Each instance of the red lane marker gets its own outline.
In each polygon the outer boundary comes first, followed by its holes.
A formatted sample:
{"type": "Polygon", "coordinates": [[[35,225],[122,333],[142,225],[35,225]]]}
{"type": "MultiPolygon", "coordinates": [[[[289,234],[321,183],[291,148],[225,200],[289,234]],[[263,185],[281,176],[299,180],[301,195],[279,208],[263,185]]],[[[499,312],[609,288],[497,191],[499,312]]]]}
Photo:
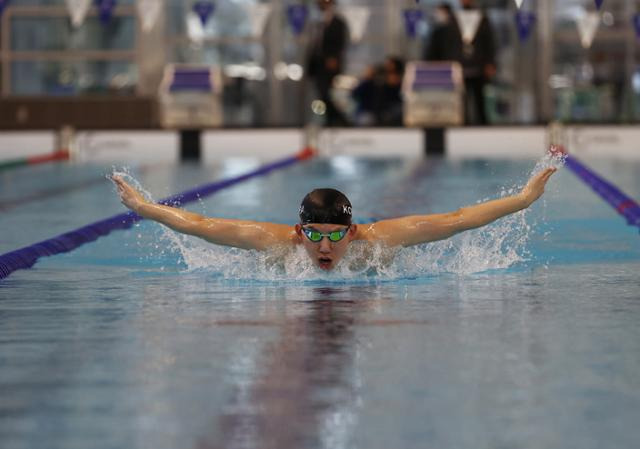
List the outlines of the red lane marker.
{"type": "Polygon", "coordinates": [[[49,154],[35,156],[29,157],[26,160],[29,165],[37,164],[46,162],[62,160],[69,160],[69,152],[65,150],[60,150],[49,154]]]}
{"type": "Polygon", "coordinates": [[[619,213],[623,213],[624,211],[625,210],[631,207],[638,206],[638,204],[631,200],[627,200],[618,205],[617,208],[616,208],[619,213]]]}
{"type": "Polygon", "coordinates": [[[304,160],[312,158],[316,153],[315,149],[311,147],[306,147],[297,154],[296,157],[299,160],[304,160]]]}
{"type": "Polygon", "coordinates": [[[566,149],[561,145],[552,144],[549,148],[549,152],[553,155],[555,156],[562,155],[566,155],[567,153],[566,149]]]}

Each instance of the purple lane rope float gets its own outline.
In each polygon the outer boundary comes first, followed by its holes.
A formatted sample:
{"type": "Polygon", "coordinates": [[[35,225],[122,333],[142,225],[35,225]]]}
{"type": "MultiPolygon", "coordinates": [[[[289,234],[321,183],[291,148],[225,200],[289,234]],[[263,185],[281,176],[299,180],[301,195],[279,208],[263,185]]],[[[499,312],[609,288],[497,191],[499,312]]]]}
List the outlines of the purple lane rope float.
{"type": "MultiPolygon", "coordinates": [[[[91,242],[116,230],[127,229],[144,218],[132,212],[126,212],[82,227],[41,242],[0,255],[0,280],[5,278],[15,271],[30,268],[41,258],[71,251],[84,244],[91,242]]],[[[254,177],[265,175],[275,170],[287,167],[301,161],[311,158],[316,153],[310,148],[306,148],[292,156],[264,165],[257,169],[239,176],[203,185],[163,199],[158,202],[160,204],[177,206],[192,202],[254,177]]]]}
{"type": "Polygon", "coordinates": [[[565,165],[577,176],[617,211],[618,213],[626,218],[628,225],[635,226],[640,228],[640,204],[623,192],[613,184],[598,175],[576,158],[568,154],[562,146],[552,145],[550,151],[554,154],[562,155],[565,160],[565,165]]]}

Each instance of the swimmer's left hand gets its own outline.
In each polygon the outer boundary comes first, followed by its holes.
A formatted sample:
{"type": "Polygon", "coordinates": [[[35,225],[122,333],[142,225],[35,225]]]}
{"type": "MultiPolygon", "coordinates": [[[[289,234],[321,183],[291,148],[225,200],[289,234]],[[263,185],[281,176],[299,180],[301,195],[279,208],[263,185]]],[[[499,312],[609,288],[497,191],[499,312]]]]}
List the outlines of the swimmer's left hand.
{"type": "Polygon", "coordinates": [[[544,192],[545,185],[553,173],[555,173],[557,169],[552,167],[546,169],[532,177],[527,184],[522,190],[520,194],[527,207],[539,198],[544,192]]]}

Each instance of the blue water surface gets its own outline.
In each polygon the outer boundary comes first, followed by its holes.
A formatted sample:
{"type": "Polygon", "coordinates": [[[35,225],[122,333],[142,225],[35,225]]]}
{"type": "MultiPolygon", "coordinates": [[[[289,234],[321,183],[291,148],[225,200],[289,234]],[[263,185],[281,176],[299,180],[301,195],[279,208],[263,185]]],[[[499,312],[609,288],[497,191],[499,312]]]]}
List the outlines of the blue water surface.
{"type": "MultiPolygon", "coordinates": [[[[118,231],[67,254],[42,259],[33,269],[17,271],[0,283],[0,447],[5,448],[496,448],[636,448],[640,446],[640,277],[640,235],[567,169],[554,174],[546,193],[523,217],[456,238],[442,253],[423,247],[398,262],[408,265],[386,276],[367,275],[270,280],[250,263],[251,255],[181,241],[180,246],[158,224],[143,222],[129,231],[118,231]],[[193,254],[205,262],[193,267],[193,254]]],[[[295,223],[298,203],[305,193],[315,187],[332,186],[350,195],[358,222],[408,214],[445,212],[499,195],[525,182],[536,161],[355,159],[342,157],[313,161],[250,180],[189,206],[190,210],[217,216],[295,223]]],[[[0,172],[0,253],[10,251],[124,211],[105,176],[113,167],[60,164],[0,172]]],[[[133,176],[157,198],[256,168],[258,161],[235,159],[212,165],[150,166],[130,168],[133,176]]],[[[631,196],[640,199],[640,163],[596,160],[585,161],[631,196]]]]}

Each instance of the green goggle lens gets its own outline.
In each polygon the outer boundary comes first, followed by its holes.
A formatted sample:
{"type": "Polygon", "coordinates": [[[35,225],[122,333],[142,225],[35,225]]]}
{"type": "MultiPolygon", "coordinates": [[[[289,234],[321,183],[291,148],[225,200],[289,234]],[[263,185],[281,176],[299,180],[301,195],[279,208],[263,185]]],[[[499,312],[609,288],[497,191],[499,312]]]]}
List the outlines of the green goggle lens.
{"type": "Polygon", "coordinates": [[[323,237],[327,236],[331,242],[337,242],[343,239],[347,232],[348,228],[343,230],[330,232],[331,233],[324,234],[318,231],[309,229],[303,229],[303,231],[309,240],[316,243],[321,241],[323,237]]]}

